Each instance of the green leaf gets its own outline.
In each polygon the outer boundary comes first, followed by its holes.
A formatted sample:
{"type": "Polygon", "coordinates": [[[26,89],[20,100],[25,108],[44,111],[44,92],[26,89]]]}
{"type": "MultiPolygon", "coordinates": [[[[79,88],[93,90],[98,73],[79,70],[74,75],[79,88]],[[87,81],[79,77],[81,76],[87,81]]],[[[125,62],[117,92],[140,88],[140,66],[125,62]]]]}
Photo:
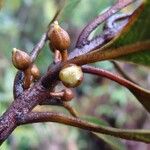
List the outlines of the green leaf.
{"type": "MultiPolygon", "coordinates": [[[[114,150],[126,150],[125,146],[121,141],[121,140],[115,137],[103,134],[92,132],[92,133],[105,142],[114,150]]],[[[92,123],[99,125],[108,126],[108,123],[105,121],[101,119],[97,119],[96,117],[87,116],[83,118],[85,120],[92,123]]]]}
{"type": "Polygon", "coordinates": [[[114,39],[107,44],[102,47],[84,55],[81,55],[72,59],[71,62],[75,63],[79,65],[82,65],[99,61],[105,60],[116,59],[120,58],[121,59],[130,61],[141,64],[150,65],[150,30],[149,25],[150,27],[150,20],[149,22],[150,16],[150,1],[148,0],[146,1],[142,0],[144,1],[139,8],[137,8],[132,15],[132,17],[130,17],[129,21],[125,27],[118,34],[114,39]]]}
{"type": "MultiPolygon", "coordinates": [[[[125,45],[128,45],[139,42],[148,41],[150,40],[150,4],[150,0],[145,0],[141,6],[136,10],[130,19],[128,23],[124,28],[119,34],[119,35],[109,47],[110,48],[116,48],[121,47],[125,45]]],[[[134,52],[133,53],[119,58],[120,60],[124,60],[148,66],[150,66],[150,46],[148,49],[144,49],[144,51],[134,52]]]]}
{"type": "Polygon", "coordinates": [[[125,26],[117,35],[114,39],[102,47],[94,51],[83,56],[82,55],[74,59],[74,62],[76,62],[81,65],[98,61],[114,59],[124,60],[136,63],[145,65],[150,66],[150,20],[149,22],[150,16],[150,0],[143,0],[142,4],[136,9],[125,26]]]}
{"type": "MultiPolygon", "coordinates": [[[[110,42],[103,47],[92,52],[73,58],[70,62],[75,64],[82,65],[99,61],[113,59],[121,59],[126,60],[145,65],[150,65],[150,20],[149,22],[150,16],[150,0],[147,0],[142,3],[140,7],[135,10],[135,11],[127,24],[124,28],[115,38],[115,39],[110,42]]],[[[135,96],[142,105],[150,112],[150,91],[141,88],[135,84],[130,83],[131,86],[129,87],[126,86],[135,96]]]]}
{"type": "MultiPolygon", "coordinates": [[[[122,53],[122,55],[120,55],[119,60],[124,60],[132,62],[139,64],[146,65],[150,66],[150,8],[150,0],[145,0],[141,5],[133,14],[128,23],[115,39],[109,43],[105,47],[107,52],[107,49],[111,49],[111,56],[109,57],[118,58],[118,56],[117,55],[122,53]],[[118,54],[115,56],[116,55],[113,56],[113,54],[118,54]],[[127,55],[126,52],[129,52],[127,55]]],[[[129,89],[142,104],[150,113],[150,92],[141,88],[136,88],[132,86],[129,89]]]]}
{"type": "Polygon", "coordinates": [[[61,13],[60,17],[60,21],[65,20],[63,19],[70,17],[68,16],[72,16],[70,15],[74,13],[74,10],[76,7],[81,1],[82,0],[66,0],[65,6],[64,7],[61,13]]]}

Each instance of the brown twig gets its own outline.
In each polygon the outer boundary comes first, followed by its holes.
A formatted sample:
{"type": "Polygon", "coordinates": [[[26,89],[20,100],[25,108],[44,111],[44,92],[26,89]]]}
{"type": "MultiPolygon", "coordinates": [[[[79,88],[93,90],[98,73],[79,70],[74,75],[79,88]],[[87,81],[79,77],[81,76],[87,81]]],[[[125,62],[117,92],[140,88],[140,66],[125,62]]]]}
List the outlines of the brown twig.
{"type": "Polygon", "coordinates": [[[68,50],[65,50],[61,52],[62,58],[62,62],[63,62],[67,61],[68,57],[68,50]]]}
{"type": "MultiPolygon", "coordinates": [[[[115,37],[118,32],[123,28],[125,24],[121,24],[119,28],[114,30],[112,27],[110,30],[110,27],[103,32],[102,35],[100,35],[96,37],[89,41],[88,42],[87,44],[80,48],[75,48],[69,55],[69,57],[70,59],[78,56],[81,55],[85,54],[92,51],[93,50],[99,48],[108,42],[115,37]]],[[[23,87],[23,82],[24,74],[20,71],[18,71],[15,78],[13,92],[14,94],[14,98],[18,97],[24,90],[23,87]]],[[[44,33],[39,41],[35,46],[30,54],[33,62],[34,62],[44,45],[47,39],[47,33],[44,33]]],[[[58,62],[59,62],[58,55],[56,55],[56,58],[55,63],[58,62]]],[[[108,24],[112,24],[112,20],[111,19],[111,23],[108,24]]],[[[127,19],[125,16],[124,19],[127,19]]]]}
{"type": "Polygon", "coordinates": [[[43,99],[48,99],[49,97],[49,90],[44,89],[41,85],[40,83],[36,83],[33,87],[28,90],[27,90],[21,94],[18,98],[15,99],[7,110],[0,118],[0,145],[5,141],[12,132],[17,126],[17,117],[21,116],[22,114],[26,114],[30,112],[35,106],[42,102],[43,99]]]}
{"type": "Polygon", "coordinates": [[[77,117],[78,115],[76,110],[67,102],[65,102],[59,99],[55,98],[51,98],[51,99],[44,100],[40,105],[44,105],[59,106],[64,107],[72,116],[77,117]]]}
{"type": "Polygon", "coordinates": [[[82,69],[84,73],[87,73],[97,75],[103,77],[105,77],[122,85],[128,88],[129,89],[134,86],[136,89],[137,87],[138,86],[133,83],[123,78],[108,71],[98,68],[86,65],[85,65],[81,67],[83,68],[82,69]]]}
{"type": "Polygon", "coordinates": [[[62,58],[61,54],[59,50],[55,50],[54,55],[54,62],[55,64],[61,61],[62,59],[62,58]]]}
{"type": "MultiPolygon", "coordinates": [[[[18,71],[15,77],[13,88],[13,92],[14,98],[15,99],[22,93],[23,93],[24,90],[23,85],[24,73],[22,71],[18,71]]],[[[47,40],[47,33],[44,33],[38,43],[35,45],[30,54],[32,61],[33,62],[35,61],[42,48],[43,48],[47,40]]]]}
{"type": "Polygon", "coordinates": [[[67,109],[69,111],[72,116],[77,117],[78,117],[78,113],[77,112],[69,103],[65,102],[63,102],[63,107],[67,109]]]}
{"type": "Polygon", "coordinates": [[[44,46],[47,40],[47,33],[48,32],[44,33],[39,41],[34,47],[30,54],[32,61],[33,63],[35,61],[38,55],[44,46]]]}
{"type": "MultiPolygon", "coordinates": [[[[21,93],[23,93],[24,90],[23,85],[23,81],[24,75],[22,71],[18,71],[15,77],[13,88],[13,91],[14,99],[18,97],[21,93]]],[[[44,33],[41,38],[36,45],[35,45],[30,54],[32,61],[33,62],[35,61],[43,47],[44,47],[45,44],[48,39],[47,38],[47,33],[48,31],[44,33]]],[[[58,18],[63,7],[60,7],[55,14],[53,18],[49,24],[48,26],[48,30],[49,30],[50,24],[54,22],[53,21],[58,18]]]]}
{"type": "Polygon", "coordinates": [[[145,131],[137,130],[130,130],[118,129],[104,126],[96,125],[80,119],[79,118],[71,117],[66,116],[60,113],[48,112],[33,112],[35,113],[30,113],[26,115],[21,117],[22,118],[18,118],[18,121],[19,125],[32,123],[45,122],[55,122],[59,123],[76,127],[87,130],[94,132],[101,133],[114,136],[117,137],[129,140],[139,141],[143,142],[150,143],[150,134],[149,130],[145,131]],[[145,138],[142,138],[142,134],[146,135],[145,136],[145,138]],[[141,135],[140,137],[139,135],[140,133],[141,135]],[[138,133],[138,136],[137,134],[138,133]]]}

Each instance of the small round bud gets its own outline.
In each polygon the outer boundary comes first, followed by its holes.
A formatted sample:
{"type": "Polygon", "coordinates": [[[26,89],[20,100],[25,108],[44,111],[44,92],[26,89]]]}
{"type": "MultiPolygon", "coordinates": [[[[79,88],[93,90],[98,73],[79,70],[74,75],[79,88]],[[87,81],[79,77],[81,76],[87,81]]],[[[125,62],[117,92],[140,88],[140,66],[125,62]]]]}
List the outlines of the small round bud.
{"type": "Polygon", "coordinates": [[[83,79],[83,73],[81,67],[73,64],[70,64],[68,65],[63,68],[62,69],[59,74],[59,77],[63,84],[67,87],[76,87],[81,84],[81,83],[83,79]]]}
{"type": "Polygon", "coordinates": [[[68,49],[70,45],[70,38],[67,32],[59,26],[57,21],[55,21],[48,32],[48,37],[50,41],[52,46],[56,49],[62,51],[68,49]]]}
{"type": "Polygon", "coordinates": [[[21,70],[25,70],[29,67],[31,63],[31,59],[29,55],[25,52],[18,49],[14,48],[12,54],[12,60],[13,64],[17,69],[21,70]]]}
{"type": "Polygon", "coordinates": [[[31,74],[33,75],[34,79],[38,79],[40,75],[40,72],[38,68],[34,63],[31,68],[31,74]]]}
{"type": "Polygon", "coordinates": [[[64,92],[62,98],[62,100],[67,101],[69,101],[73,99],[74,97],[74,95],[71,89],[70,89],[67,88],[61,91],[64,92]]]}

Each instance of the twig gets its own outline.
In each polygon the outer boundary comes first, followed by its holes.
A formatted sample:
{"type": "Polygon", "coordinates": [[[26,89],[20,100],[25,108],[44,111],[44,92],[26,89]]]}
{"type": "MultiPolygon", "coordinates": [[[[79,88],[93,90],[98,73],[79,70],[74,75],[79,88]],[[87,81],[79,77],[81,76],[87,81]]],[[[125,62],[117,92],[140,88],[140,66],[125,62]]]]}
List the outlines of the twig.
{"type": "Polygon", "coordinates": [[[15,99],[7,110],[0,118],[0,145],[5,141],[12,132],[17,126],[17,117],[21,116],[21,115],[29,113],[33,108],[44,100],[49,98],[49,91],[45,89],[41,86],[40,82],[37,82],[34,86],[22,93],[19,97],[15,99]]]}
{"type": "MultiPolygon", "coordinates": [[[[77,48],[70,53],[69,56],[70,59],[77,56],[87,53],[95,49],[99,48],[108,42],[113,38],[114,38],[119,31],[124,27],[124,25],[120,25],[120,28],[116,29],[118,30],[113,30],[112,27],[110,31],[110,29],[105,30],[102,35],[98,36],[91,40],[85,45],[81,48],[77,48]]],[[[17,73],[14,82],[14,89],[13,87],[14,98],[18,97],[24,90],[23,87],[23,73],[21,71],[17,71],[19,72],[17,73]]],[[[31,53],[30,52],[32,60],[34,62],[40,52],[40,51],[44,45],[47,39],[47,33],[44,33],[39,41],[33,49],[31,53]]],[[[51,22],[53,22],[59,15],[61,11],[61,9],[59,9],[55,15],[51,22]]],[[[118,20],[118,17],[117,18],[118,20]]],[[[126,17],[125,18],[126,20],[126,17]]]]}
{"type": "Polygon", "coordinates": [[[67,102],[63,102],[63,107],[67,109],[70,113],[72,116],[77,117],[78,117],[77,111],[68,103],[67,102]]]}
{"type": "MultiPolygon", "coordinates": [[[[24,75],[22,71],[18,71],[15,77],[13,88],[13,92],[14,98],[15,100],[24,90],[23,85],[23,81],[24,75]]],[[[44,33],[39,41],[34,47],[30,54],[32,61],[33,62],[35,61],[38,55],[45,44],[47,40],[47,33],[44,33]]]]}
{"type": "Polygon", "coordinates": [[[54,99],[48,99],[43,101],[40,105],[46,105],[57,106],[61,106],[65,108],[72,116],[77,117],[78,115],[77,116],[77,111],[67,102],[63,102],[62,100],[58,99],[54,98],[56,99],[52,98],[54,99]]]}
{"type": "MultiPolygon", "coordinates": [[[[128,138],[128,136],[127,132],[123,132],[123,134],[117,134],[118,130],[112,129],[112,131],[109,130],[109,128],[101,128],[97,126],[94,127],[94,126],[90,124],[86,124],[86,122],[82,122],[82,121],[72,117],[63,118],[61,115],[52,113],[44,113],[46,114],[40,113],[30,113],[34,107],[46,100],[49,99],[49,91],[51,91],[56,85],[59,80],[58,75],[60,70],[65,64],[70,62],[66,62],[64,63],[58,63],[51,67],[46,74],[42,77],[30,88],[24,91],[23,92],[22,83],[23,73],[19,71],[15,79],[14,86],[14,95],[15,99],[7,110],[0,118],[0,145],[5,141],[15,128],[19,125],[27,123],[31,123],[31,119],[32,119],[32,123],[37,121],[40,122],[45,120],[58,122],[74,126],[89,130],[107,134],[111,134],[118,137],[135,140],[139,140],[140,137],[137,137],[133,132],[132,136],[128,138]]],[[[41,39],[35,47],[31,53],[32,60],[34,61],[47,40],[47,36],[45,32],[41,39]]],[[[120,5],[116,6],[117,9],[123,7],[121,2],[120,5]]],[[[111,15],[111,14],[107,14],[105,19],[111,15]]],[[[114,12],[110,12],[113,14],[114,12]]],[[[84,57],[83,59],[83,63],[84,61],[84,57]]]]}
{"type": "Polygon", "coordinates": [[[138,141],[149,143],[150,141],[150,133],[147,129],[147,131],[135,130],[129,130],[119,129],[108,127],[102,126],[98,126],[83,120],[79,119],[80,118],[70,117],[66,116],[60,113],[48,112],[33,112],[35,113],[30,113],[26,115],[21,117],[22,118],[18,118],[18,123],[19,125],[32,123],[45,122],[55,122],[59,123],[76,127],[87,130],[94,132],[101,133],[114,136],[117,137],[129,140],[133,140],[138,141]],[[146,138],[142,138],[142,134],[144,134],[146,138]],[[141,136],[139,136],[140,133],[141,136]],[[137,134],[138,133],[138,136],[137,134]]]}
{"type": "MultiPolygon", "coordinates": [[[[23,86],[23,80],[24,76],[23,72],[19,71],[18,71],[15,78],[13,87],[13,91],[14,99],[16,98],[24,91],[23,86]]],[[[46,32],[44,33],[38,43],[35,45],[30,54],[32,61],[33,62],[35,61],[38,56],[38,55],[44,46],[47,40],[48,40],[47,37],[47,32],[49,31],[46,32]]],[[[50,25],[54,20],[58,18],[63,7],[60,7],[55,14],[53,18],[49,24],[48,27],[48,31],[50,26],[50,25]]]]}
{"type": "Polygon", "coordinates": [[[82,69],[84,73],[87,73],[97,75],[103,77],[105,77],[122,85],[128,88],[132,87],[133,86],[137,86],[135,84],[123,78],[108,71],[98,68],[86,65],[82,66],[82,69]]]}
{"type": "Polygon", "coordinates": [[[38,55],[44,46],[47,40],[47,33],[48,32],[44,33],[39,41],[35,46],[31,52],[30,55],[33,63],[35,61],[38,55]]]}

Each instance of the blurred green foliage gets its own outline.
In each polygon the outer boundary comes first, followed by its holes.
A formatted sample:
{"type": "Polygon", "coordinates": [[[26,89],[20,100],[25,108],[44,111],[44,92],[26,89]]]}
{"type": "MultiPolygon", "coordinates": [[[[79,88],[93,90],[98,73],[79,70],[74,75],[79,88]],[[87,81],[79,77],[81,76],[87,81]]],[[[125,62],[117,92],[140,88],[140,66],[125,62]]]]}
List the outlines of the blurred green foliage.
{"type": "MultiPolygon", "coordinates": [[[[47,26],[54,15],[58,7],[62,6],[63,0],[43,0],[45,1],[37,0],[36,1],[30,0],[5,0],[2,8],[0,12],[0,115],[6,110],[13,98],[12,92],[13,82],[15,76],[16,70],[11,63],[11,52],[13,47],[30,52],[43,33],[47,30],[47,26]]],[[[95,117],[107,119],[112,126],[122,127],[127,120],[132,120],[130,114],[128,115],[125,109],[128,104],[133,105],[133,108],[141,108],[139,104],[136,103],[135,99],[128,90],[120,86],[105,79],[94,77],[86,74],[84,82],[76,91],[77,98],[72,103],[82,115],[94,115],[95,117]],[[115,121],[115,123],[111,123],[111,119],[115,121]]],[[[79,130],[61,125],[57,125],[50,123],[48,124],[40,124],[24,126],[17,128],[5,143],[1,147],[2,150],[32,150],[32,149],[36,150],[41,149],[45,150],[49,149],[58,148],[71,150],[78,149],[88,149],[88,135],[84,138],[83,133],[79,130]]],[[[59,21],[64,28],[70,33],[72,42],[72,48],[82,28],[91,20],[102,11],[113,4],[114,0],[98,1],[100,0],[66,0],[66,4],[59,19],[59,21]]],[[[36,62],[42,73],[44,73],[49,65],[52,61],[53,54],[49,51],[48,44],[43,49],[42,53],[39,56],[37,62],[36,62]]],[[[144,68],[138,70],[139,76],[135,77],[137,67],[130,65],[125,66],[121,64],[122,66],[127,68],[132,75],[143,83],[148,88],[148,84],[145,80],[147,76],[143,71],[148,71],[144,68]]],[[[110,62],[107,61],[94,64],[102,68],[114,72],[114,68],[110,62]]],[[[62,111],[64,110],[57,107],[53,107],[58,109],[62,111]]],[[[93,142],[92,145],[94,146],[98,145],[93,142]]],[[[50,106],[49,110],[54,110],[50,106]]]]}

